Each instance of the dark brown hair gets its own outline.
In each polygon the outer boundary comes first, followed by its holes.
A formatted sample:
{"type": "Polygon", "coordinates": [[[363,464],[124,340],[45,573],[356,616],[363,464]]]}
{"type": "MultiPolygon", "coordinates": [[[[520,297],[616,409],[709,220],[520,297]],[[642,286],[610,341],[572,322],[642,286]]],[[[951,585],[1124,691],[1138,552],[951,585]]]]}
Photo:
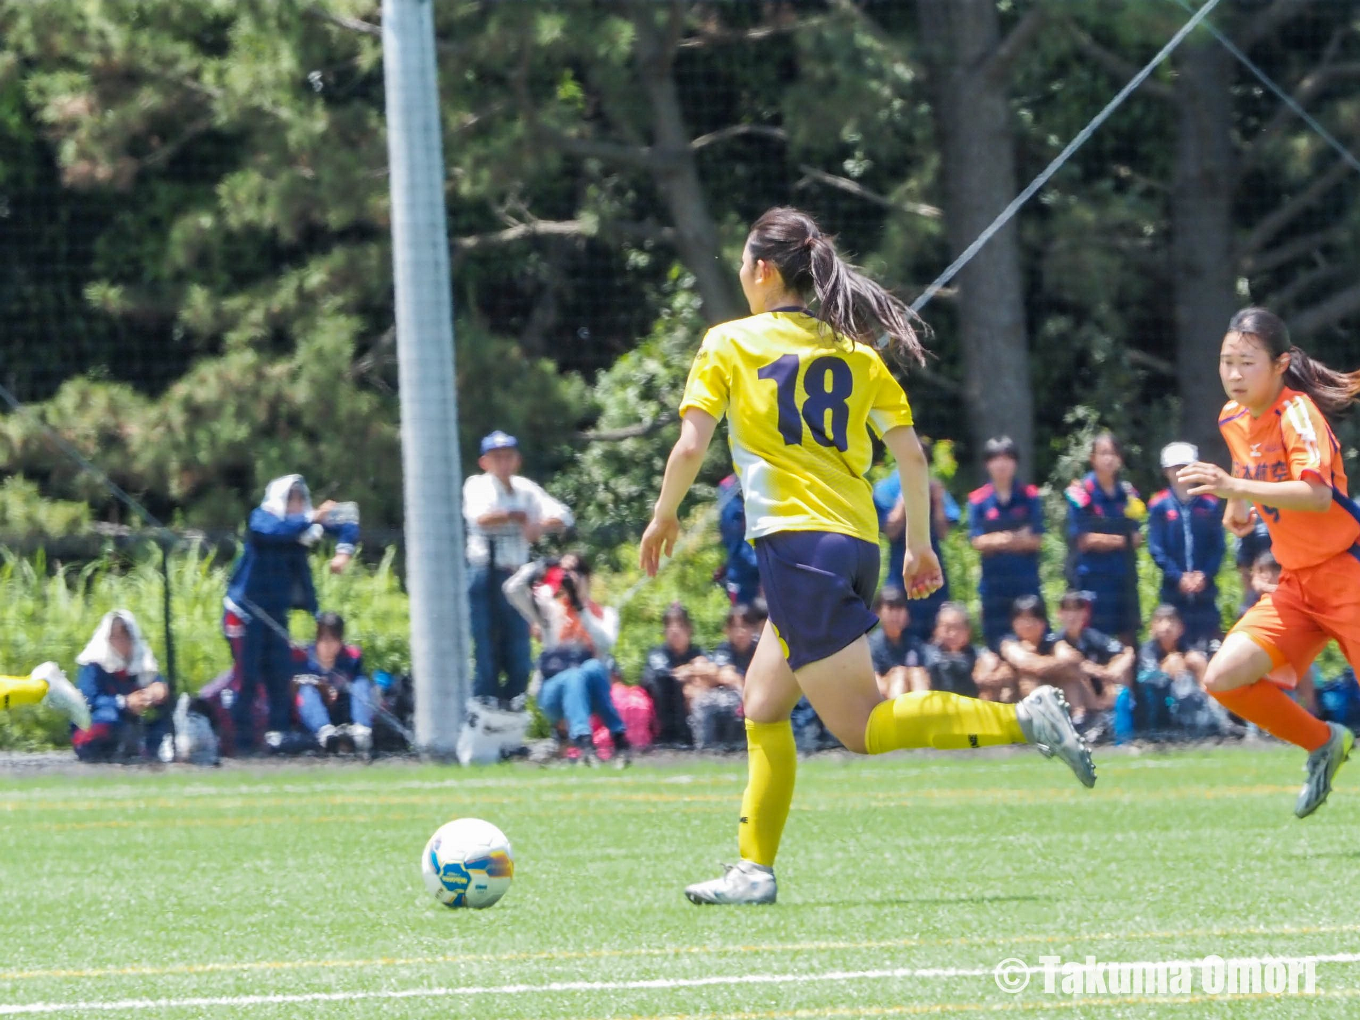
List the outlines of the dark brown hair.
{"type": "Polygon", "coordinates": [[[323,612],[316,617],[317,629],[316,636],[318,640],[323,636],[328,636],[343,643],[345,632],[345,621],[340,615],[334,612],[323,612]]]}
{"type": "Polygon", "coordinates": [[[663,615],[663,624],[678,623],[691,630],[693,629],[692,621],[688,611],[680,601],[674,601],[668,607],[663,615]]]}
{"type": "Polygon", "coordinates": [[[812,313],[838,336],[877,348],[884,336],[888,347],[903,356],[924,364],[926,351],[921,338],[929,335],[929,328],[909,306],[840,257],[832,237],[823,233],[810,215],[791,207],[776,207],[765,212],[753,225],[748,241],[753,260],[763,260],[777,268],[786,285],[807,300],[816,299],[812,313]]]}
{"type": "Polygon", "coordinates": [[[1329,368],[1292,343],[1287,325],[1280,317],[1264,308],[1250,307],[1238,311],[1229,322],[1228,332],[1251,336],[1276,360],[1287,353],[1291,356],[1283,378],[1285,385],[1308,395],[1324,414],[1334,415],[1344,412],[1360,398],[1360,371],[1344,373],[1329,368]]]}
{"type": "Polygon", "coordinates": [[[1103,430],[1095,435],[1092,439],[1088,453],[1088,461],[1094,458],[1097,446],[1103,441],[1108,441],[1116,454],[1123,462],[1125,455],[1123,445],[1117,436],[1109,430],[1103,430]]]}

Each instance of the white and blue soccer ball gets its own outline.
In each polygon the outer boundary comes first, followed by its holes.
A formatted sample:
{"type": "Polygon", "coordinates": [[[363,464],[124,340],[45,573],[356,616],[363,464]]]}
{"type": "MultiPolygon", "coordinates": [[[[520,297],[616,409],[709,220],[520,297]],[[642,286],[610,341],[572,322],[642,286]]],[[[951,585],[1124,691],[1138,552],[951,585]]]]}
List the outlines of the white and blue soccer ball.
{"type": "Polygon", "coordinates": [[[513,852],[509,840],[497,827],[481,819],[463,818],[451,821],[440,827],[428,841],[421,859],[422,876],[427,890],[446,907],[484,909],[498,902],[511,885],[514,869],[513,852]]]}

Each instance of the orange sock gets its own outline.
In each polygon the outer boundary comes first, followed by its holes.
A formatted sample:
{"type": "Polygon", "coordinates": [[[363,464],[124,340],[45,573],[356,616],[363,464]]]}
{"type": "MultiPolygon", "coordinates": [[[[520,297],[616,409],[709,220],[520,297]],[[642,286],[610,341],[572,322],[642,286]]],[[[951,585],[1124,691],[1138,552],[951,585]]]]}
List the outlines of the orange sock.
{"type": "Polygon", "coordinates": [[[1330,738],[1330,730],[1326,724],[1309,713],[1278,686],[1268,680],[1263,679],[1245,686],[1226,691],[1210,693],[1229,711],[1253,723],[1275,736],[1312,752],[1323,746],[1330,738]]]}

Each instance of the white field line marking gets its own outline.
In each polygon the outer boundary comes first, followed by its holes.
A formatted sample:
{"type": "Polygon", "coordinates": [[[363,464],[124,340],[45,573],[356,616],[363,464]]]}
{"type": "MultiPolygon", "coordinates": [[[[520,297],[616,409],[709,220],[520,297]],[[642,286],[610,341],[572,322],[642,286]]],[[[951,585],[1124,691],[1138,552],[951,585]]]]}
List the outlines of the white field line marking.
{"type": "MultiPolygon", "coordinates": [[[[96,1011],[131,1011],[220,1006],[254,1006],[259,1005],[509,995],[551,992],[580,992],[671,989],[720,986],[809,984],[918,978],[924,979],[992,976],[994,968],[901,968],[813,973],[732,975],[692,978],[662,978],[626,981],[586,981],[401,989],[234,996],[0,1004],[0,1016],[96,1011]]],[[[1228,959],[1228,967],[1278,962],[1283,964],[1360,963],[1360,952],[1298,957],[1265,956],[1228,959]]],[[[1133,961],[1133,967],[1174,967],[1200,964],[1201,960],[1133,961]]],[[[1044,967],[1027,967],[1030,973],[1043,973],[1044,967]]]]}

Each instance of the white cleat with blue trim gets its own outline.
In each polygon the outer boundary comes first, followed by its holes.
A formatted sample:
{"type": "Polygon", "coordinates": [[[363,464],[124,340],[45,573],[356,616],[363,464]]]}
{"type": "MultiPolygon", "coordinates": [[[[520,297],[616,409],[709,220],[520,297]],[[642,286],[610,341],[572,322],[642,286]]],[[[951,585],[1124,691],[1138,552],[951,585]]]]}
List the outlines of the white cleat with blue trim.
{"type": "Polygon", "coordinates": [[[724,875],[720,878],[694,884],[685,888],[685,895],[693,904],[773,904],[776,900],[777,886],[773,870],[749,861],[743,861],[736,865],[724,865],[724,875]]]}

